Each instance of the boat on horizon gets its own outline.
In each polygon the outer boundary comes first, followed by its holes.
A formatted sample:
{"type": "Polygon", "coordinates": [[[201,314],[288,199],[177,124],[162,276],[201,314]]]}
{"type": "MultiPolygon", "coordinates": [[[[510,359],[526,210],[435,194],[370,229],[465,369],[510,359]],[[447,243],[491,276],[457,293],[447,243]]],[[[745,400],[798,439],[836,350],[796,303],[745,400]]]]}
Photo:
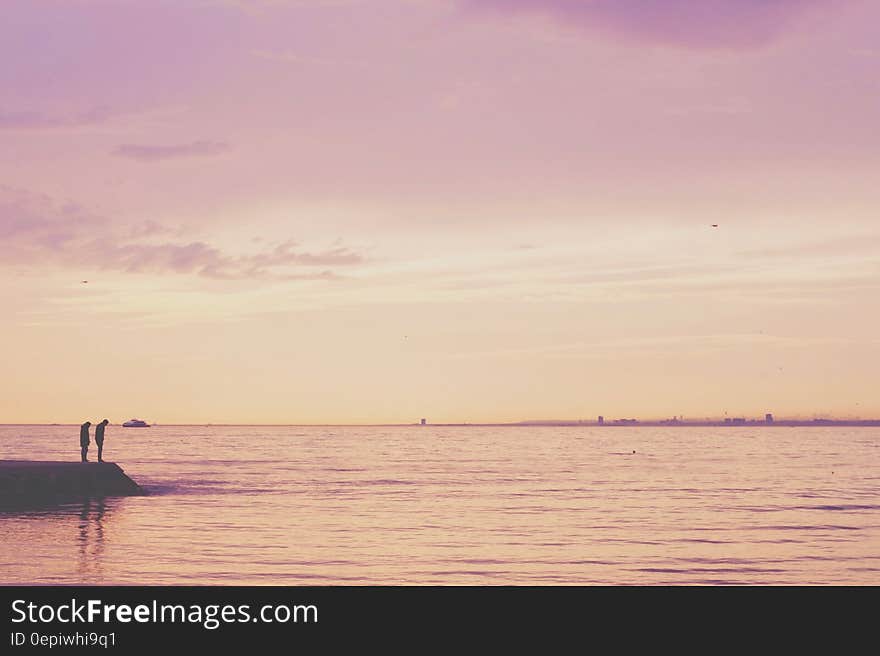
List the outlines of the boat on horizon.
{"type": "Polygon", "coordinates": [[[132,419],[127,421],[122,424],[123,427],[149,427],[150,425],[146,422],[142,420],[138,419],[132,419]]]}

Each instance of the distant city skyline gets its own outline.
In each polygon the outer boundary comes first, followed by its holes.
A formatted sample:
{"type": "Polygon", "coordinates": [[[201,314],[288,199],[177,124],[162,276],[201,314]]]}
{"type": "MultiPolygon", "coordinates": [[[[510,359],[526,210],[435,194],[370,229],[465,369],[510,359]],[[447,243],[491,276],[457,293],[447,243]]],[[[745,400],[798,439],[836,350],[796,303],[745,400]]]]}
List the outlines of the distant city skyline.
{"type": "Polygon", "coordinates": [[[229,1],[8,0],[0,27],[0,209],[0,361],[0,422],[77,423],[85,419],[142,417],[159,423],[330,424],[429,422],[517,422],[529,417],[740,416],[880,417],[880,302],[880,171],[879,3],[862,0],[655,2],[521,0],[229,1]]]}
{"type": "MultiPolygon", "coordinates": [[[[510,421],[488,421],[474,422],[465,420],[453,421],[430,421],[423,417],[415,421],[405,421],[367,423],[345,422],[307,423],[269,423],[199,422],[155,422],[147,427],[174,426],[376,426],[494,426],[526,427],[531,426],[615,426],[703,425],[736,426],[741,425],[752,426],[756,425],[775,426],[800,425],[880,425],[880,417],[846,417],[823,415],[777,417],[767,412],[763,417],[743,415],[732,417],[695,416],[691,417],[675,416],[665,418],[645,416],[637,416],[606,418],[602,415],[592,418],[561,418],[525,419],[510,421]]],[[[43,426],[78,425],[78,422],[0,422],[0,425],[26,425],[43,426]]],[[[123,428],[128,422],[109,422],[123,428]]]]}

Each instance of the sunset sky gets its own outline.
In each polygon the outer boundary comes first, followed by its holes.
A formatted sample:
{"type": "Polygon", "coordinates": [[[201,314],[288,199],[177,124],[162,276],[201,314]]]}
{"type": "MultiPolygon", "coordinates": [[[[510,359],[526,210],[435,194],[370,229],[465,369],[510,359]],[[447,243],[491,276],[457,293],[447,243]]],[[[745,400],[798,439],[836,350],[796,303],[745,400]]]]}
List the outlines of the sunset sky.
{"type": "Polygon", "coordinates": [[[0,423],[110,421],[273,423],[469,422],[561,418],[755,415],[880,417],[880,2],[866,0],[4,0],[0,14],[0,360],[0,423]]]}

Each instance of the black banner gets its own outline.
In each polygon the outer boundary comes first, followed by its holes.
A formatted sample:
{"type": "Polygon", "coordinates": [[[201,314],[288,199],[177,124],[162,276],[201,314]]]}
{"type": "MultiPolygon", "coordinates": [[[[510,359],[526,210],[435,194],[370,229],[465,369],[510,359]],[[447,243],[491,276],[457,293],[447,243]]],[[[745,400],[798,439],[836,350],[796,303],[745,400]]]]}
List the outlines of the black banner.
{"type": "Polygon", "coordinates": [[[699,644],[700,636],[712,635],[710,648],[737,643],[745,647],[760,639],[762,645],[775,638],[784,646],[808,638],[813,646],[823,633],[839,646],[871,625],[873,603],[864,603],[862,592],[874,593],[876,589],[746,588],[409,587],[58,587],[0,587],[5,631],[1,653],[113,651],[172,650],[180,646],[221,649],[343,646],[355,641],[378,646],[395,644],[420,651],[439,644],[465,646],[474,636],[498,645],[605,644],[609,639],[618,647],[699,644]]]}

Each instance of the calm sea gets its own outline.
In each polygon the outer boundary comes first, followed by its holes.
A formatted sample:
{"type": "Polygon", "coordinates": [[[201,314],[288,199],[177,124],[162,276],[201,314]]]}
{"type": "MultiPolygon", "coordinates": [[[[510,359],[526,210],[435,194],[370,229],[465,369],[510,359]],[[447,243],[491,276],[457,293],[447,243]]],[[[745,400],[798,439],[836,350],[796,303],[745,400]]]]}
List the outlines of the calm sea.
{"type": "MultiPolygon", "coordinates": [[[[841,428],[323,427],[163,426],[136,430],[109,426],[104,457],[119,464],[151,493],[145,497],[109,499],[47,511],[0,514],[0,584],[85,584],[880,584],[880,428],[841,428]]],[[[0,426],[0,459],[78,460],[78,426],[0,426]]]]}

